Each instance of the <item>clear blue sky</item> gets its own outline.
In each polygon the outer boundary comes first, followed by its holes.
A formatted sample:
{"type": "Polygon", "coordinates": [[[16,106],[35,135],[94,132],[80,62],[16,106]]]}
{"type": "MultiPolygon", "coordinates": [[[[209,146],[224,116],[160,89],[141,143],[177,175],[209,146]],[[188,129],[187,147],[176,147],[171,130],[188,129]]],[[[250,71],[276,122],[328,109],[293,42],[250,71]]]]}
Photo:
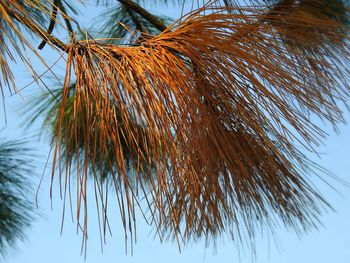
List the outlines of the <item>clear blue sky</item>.
{"type": "MultiPolygon", "coordinates": [[[[350,263],[350,255],[350,190],[333,182],[342,195],[337,193],[314,178],[315,184],[334,206],[337,212],[330,212],[321,218],[323,225],[319,230],[314,230],[298,238],[295,233],[286,231],[282,228],[276,230],[278,240],[274,242],[271,236],[257,237],[256,248],[256,258],[252,258],[250,251],[238,251],[234,243],[228,239],[224,239],[218,242],[216,247],[210,246],[206,249],[203,242],[189,245],[180,253],[175,243],[160,243],[153,230],[144,223],[140,217],[138,223],[138,241],[134,248],[134,255],[125,254],[124,238],[116,207],[111,216],[113,231],[113,236],[108,238],[102,254],[101,249],[99,235],[95,217],[93,216],[95,207],[92,200],[90,209],[89,236],[87,258],[85,262],[126,262],[154,263],[161,262],[223,262],[252,262],[263,263],[267,262],[276,263],[307,263],[311,262],[324,263],[350,263]]],[[[62,204],[57,195],[53,202],[53,211],[50,207],[49,189],[50,181],[49,174],[44,179],[39,196],[40,213],[44,216],[34,222],[28,233],[28,239],[24,242],[19,242],[18,248],[10,252],[6,259],[0,259],[0,261],[11,263],[41,263],[84,262],[84,257],[80,255],[81,236],[76,235],[75,225],[66,219],[62,236],[60,235],[61,215],[62,204]]],[[[350,182],[350,125],[339,125],[340,134],[336,135],[330,127],[325,127],[329,132],[330,136],[318,150],[322,153],[321,159],[313,158],[320,164],[344,180],[350,182]]],[[[2,117],[0,125],[0,138],[16,138],[24,135],[28,137],[35,133],[38,126],[29,131],[22,128],[18,116],[20,105],[24,105],[28,94],[37,88],[32,84],[23,94],[24,99],[18,96],[13,96],[6,99],[8,123],[6,127],[2,117]]],[[[36,173],[41,174],[48,148],[47,144],[34,141],[31,146],[36,148],[41,155],[36,173]]],[[[27,73],[23,73],[23,68],[19,65],[15,72],[19,89],[31,81],[27,73]]],[[[90,19],[96,15],[97,11],[94,7],[88,6],[84,11],[83,25],[88,26],[90,19]]],[[[160,13],[165,13],[173,17],[178,17],[179,10],[171,6],[167,9],[154,9],[160,13]]],[[[49,64],[54,62],[58,56],[46,50],[45,58],[49,64]]],[[[33,180],[36,189],[40,177],[38,174],[33,180]]],[[[63,69],[62,63],[55,69],[59,71],[63,69]]],[[[350,123],[350,114],[346,112],[346,119],[350,123]]]]}

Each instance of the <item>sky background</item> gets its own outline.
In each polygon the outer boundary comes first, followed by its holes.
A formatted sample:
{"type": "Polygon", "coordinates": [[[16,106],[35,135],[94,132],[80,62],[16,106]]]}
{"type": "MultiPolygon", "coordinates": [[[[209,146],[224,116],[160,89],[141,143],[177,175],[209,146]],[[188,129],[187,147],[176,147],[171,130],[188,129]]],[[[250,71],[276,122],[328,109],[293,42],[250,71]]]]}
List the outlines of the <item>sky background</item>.
{"type": "MultiPolygon", "coordinates": [[[[58,194],[58,187],[54,187],[54,198],[52,202],[52,209],[49,195],[50,177],[48,173],[44,178],[39,193],[39,212],[41,216],[34,221],[32,226],[27,232],[27,240],[18,243],[18,247],[10,251],[6,258],[0,258],[0,262],[17,263],[27,263],[98,262],[140,262],[144,263],[167,262],[219,262],[296,263],[312,262],[323,263],[350,263],[350,190],[335,181],[328,180],[339,192],[333,190],[315,177],[313,181],[320,191],[334,207],[336,211],[325,214],[321,219],[323,225],[299,237],[293,232],[281,228],[276,230],[277,241],[270,235],[257,236],[255,257],[249,249],[238,250],[234,242],[224,237],[217,242],[216,246],[211,245],[206,248],[204,242],[195,243],[183,248],[180,254],[176,243],[169,242],[161,243],[155,235],[155,231],[150,227],[139,217],[137,228],[137,243],[134,247],[132,256],[129,245],[127,255],[125,249],[124,237],[116,206],[110,215],[112,226],[113,236],[108,238],[102,254],[94,203],[92,199],[89,215],[89,237],[86,261],[80,252],[81,246],[81,235],[77,235],[75,224],[66,218],[62,235],[60,231],[62,212],[62,204],[58,194]]],[[[339,134],[335,133],[330,126],[324,126],[331,136],[318,148],[320,158],[310,154],[311,158],[340,178],[349,182],[350,160],[350,125],[339,125],[339,134]]],[[[1,110],[0,138],[8,139],[25,138],[33,138],[40,127],[38,123],[30,129],[24,129],[23,122],[26,116],[23,109],[31,93],[39,88],[32,84],[24,90],[21,96],[7,96],[6,100],[7,118],[7,124],[5,124],[1,110]]],[[[31,139],[29,146],[36,149],[38,154],[36,163],[37,168],[32,177],[34,190],[37,189],[48,150],[48,142],[31,139]]],[[[81,19],[83,26],[88,27],[91,23],[91,18],[96,16],[102,9],[89,5],[82,10],[81,19]]],[[[20,64],[15,67],[16,80],[19,88],[23,87],[31,81],[29,75],[20,64]]],[[[170,6],[166,9],[152,8],[158,13],[177,18],[181,11],[179,7],[170,6]]],[[[46,47],[43,54],[46,62],[50,65],[59,57],[46,47]]],[[[54,69],[58,72],[62,72],[64,68],[63,64],[58,64],[54,69]]],[[[350,114],[346,112],[346,120],[350,123],[350,114]]],[[[34,59],[34,65],[40,67],[34,59]]],[[[38,72],[45,70],[41,67],[38,72]]]]}

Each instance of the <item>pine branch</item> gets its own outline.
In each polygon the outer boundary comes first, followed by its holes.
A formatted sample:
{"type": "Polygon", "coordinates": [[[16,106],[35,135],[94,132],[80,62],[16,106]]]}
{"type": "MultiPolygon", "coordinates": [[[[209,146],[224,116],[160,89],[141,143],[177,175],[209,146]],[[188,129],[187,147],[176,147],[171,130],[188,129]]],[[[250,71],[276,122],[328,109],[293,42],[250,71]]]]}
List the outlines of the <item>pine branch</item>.
{"type": "Polygon", "coordinates": [[[63,43],[62,41],[50,34],[49,34],[43,29],[38,25],[31,20],[27,19],[21,14],[10,9],[6,9],[6,12],[13,18],[30,29],[31,31],[44,40],[52,44],[63,51],[66,51],[68,47],[67,44],[63,43]]]}
{"type": "Polygon", "coordinates": [[[58,0],[58,6],[63,16],[63,18],[66,24],[67,28],[69,32],[69,33],[73,33],[73,28],[71,24],[70,19],[67,14],[67,12],[61,0],[58,0]]]}
{"type": "Polygon", "coordinates": [[[153,15],[136,3],[130,0],[116,0],[128,8],[132,9],[155,27],[162,32],[163,31],[165,31],[167,27],[165,26],[163,22],[159,20],[156,16],[153,15]]]}
{"type": "Polygon", "coordinates": [[[140,31],[140,32],[147,33],[148,33],[148,30],[144,27],[140,21],[130,8],[126,8],[126,10],[136,27],[136,29],[140,31]]]}
{"type": "MultiPolygon", "coordinates": [[[[57,16],[58,8],[57,9],[58,0],[54,0],[54,1],[52,5],[52,10],[50,22],[49,26],[47,30],[47,33],[50,34],[52,33],[55,25],[57,16]]],[[[44,39],[38,47],[39,50],[43,49],[47,42],[45,39],[44,39]]]]}

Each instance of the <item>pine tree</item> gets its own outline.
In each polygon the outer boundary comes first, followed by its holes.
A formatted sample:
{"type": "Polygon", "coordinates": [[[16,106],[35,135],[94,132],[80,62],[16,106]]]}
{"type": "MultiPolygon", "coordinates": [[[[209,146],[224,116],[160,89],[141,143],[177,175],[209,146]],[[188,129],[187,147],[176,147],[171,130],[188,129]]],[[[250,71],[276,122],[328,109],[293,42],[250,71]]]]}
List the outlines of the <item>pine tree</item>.
{"type": "MultiPolygon", "coordinates": [[[[23,28],[42,40],[39,49],[49,45],[62,54],[66,61],[66,72],[61,88],[47,91],[35,106],[37,114],[31,120],[45,112],[44,128],[48,130],[53,142],[53,171],[65,171],[60,183],[65,186],[78,181],[77,203],[78,211],[85,211],[81,224],[86,235],[86,180],[94,180],[99,195],[96,200],[98,205],[105,208],[106,179],[111,182],[118,199],[125,230],[133,233],[135,213],[141,199],[145,199],[154,224],[161,238],[174,236],[185,243],[199,238],[212,239],[226,231],[239,238],[244,235],[251,239],[259,226],[272,227],[278,222],[297,231],[304,231],[316,225],[323,208],[330,206],[309,182],[309,174],[317,171],[318,166],[305,157],[305,151],[315,152],[314,147],[326,137],[326,133],[313,122],[312,115],[335,126],[345,121],[341,109],[350,95],[348,81],[349,74],[348,13],[347,1],[313,0],[252,0],[244,5],[237,0],[210,1],[191,11],[176,22],[152,14],[145,8],[150,2],[125,0],[96,2],[108,6],[108,11],[103,17],[105,23],[96,34],[82,30],[75,18],[77,14],[68,0],[42,1],[37,0],[7,1],[0,0],[0,27],[2,31],[0,45],[1,85],[15,91],[15,82],[7,61],[15,52],[30,66],[26,57],[22,56],[23,46],[40,56],[41,52],[31,45],[23,28]],[[63,25],[71,41],[66,42],[55,36],[53,30],[56,24],[63,25]]],[[[102,209],[101,221],[105,230],[108,221],[106,209],[102,209]]],[[[159,0],[153,4],[166,5],[166,1],[159,0]]],[[[180,9],[184,1],[175,1],[180,9]]]]}
{"type": "Polygon", "coordinates": [[[30,198],[31,189],[32,191],[30,176],[33,176],[32,158],[30,158],[31,150],[25,147],[25,141],[14,141],[2,142],[0,143],[0,255],[5,256],[10,248],[14,247],[18,239],[23,240],[25,237],[25,231],[31,224],[37,213],[35,211],[33,202],[34,198],[30,198]]]}

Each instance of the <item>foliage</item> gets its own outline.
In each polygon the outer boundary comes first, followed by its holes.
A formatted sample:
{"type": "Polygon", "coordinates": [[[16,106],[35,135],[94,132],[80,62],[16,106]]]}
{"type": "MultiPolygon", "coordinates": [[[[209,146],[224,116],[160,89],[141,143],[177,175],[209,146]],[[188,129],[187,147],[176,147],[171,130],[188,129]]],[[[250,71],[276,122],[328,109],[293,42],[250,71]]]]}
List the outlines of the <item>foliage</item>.
{"type": "MultiPolygon", "coordinates": [[[[101,17],[101,19],[104,18],[103,22],[101,29],[98,33],[105,33],[104,35],[109,39],[111,43],[127,43],[127,44],[136,42],[140,38],[142,33],[145,34],[156,35],[161,32],[152,24],[135,11],[121,4],[115,8],[107,10],[101,17]],[[109,19],[104,19],[107,17],[109,19]]],[[[162,23],[166,25],[170,24],[171,19],[166,17],[157,17],[162,23]]]]}
{"type": "Polygon", "coordinates": [[[23,146],[24,142],[22,141],[12,141],[8,142],[1,142],[0,145],[0,254],[4,256],[6,253],[9,247],[13,247],[18,238],[24,240],[25,234],[25,230],[30,226],[35,215],[33,202],[30,200],[34,200],[34,195],[31,199],[29,195],[31,188],[28,176],[33,174],[32,169],[33,169],[29,155],[31,150],[23,146]]]}
{"type": "MultiPolygon", "coordinates": [[[[284,0],[248,1],[252,6],[242,6],[237,0],[210,1],[169,26],[161,19],[131,0],[118,0],[119,4],[111,4],[108,18],[101,35],[81,40],[73,33],[81,31],[65,9],[69,2],[57,0],[50,13],[38,0],[27,0],[23,2],[0,0],[1,25],[33,49],[17,29],[19,24],[27,28],[54,48],[65,52],[66,70],[62,90],[51,90],[52,97],[37,106],[37,115],[46,112],[45,122],[50,127],[54,145],[52,173],[65,171],[66,176],[60,176],[61,185],[70,185],[71,181],[77,181],[77,214],[84,210],[83,235],[87,236],[86,185],[89,171],[93,171],[97,192],[106,187],[103,181],[106,166],[114,186],[125,230],[133,234],[135,217],[141,199],[145,199],[160,237],[174,237],[186,243],[190,240],[203,238],[210,240],[228,230],[234,239],[247,235],[250,239],[261,225],[273,229],[278,222],[299,232],[316,225],[323,208],[329,205],[309,182],[309,175],[318,167],[306,158],[303,151],[314,151],[314,147],[326,137],[325,132],[313,122],[313,115],[335,126],[344,121],[341,107],[347,104],[350,93],[348,82],[349,74],[348,12],[347,1],[313,0],[284,0]],[[54,13],[61,12],[71,42],[66,43],[55,37],[50,29],[45,30],[40,22],[27,14],[26,4],[43,11],[52,25],[60,21],[54,13]],[[130,165],[135,173],[134,179],[128,176],[130,165]],[[75,175],[71,173],[72,166],[78,171],[75,175]]],[[[0,55],[4,83],[11,88],[14,83],[3,51],[0,55]]],[[[10,43],[16,52],[22,54],[11,34],[6,34],[2,43],[10,43]]],[[[97,205],[106,208],[105,199],[101,195],[96,197],[97,205]]],[[[107,209],[102,209],[103,224],[107,224],[107,209]]],[[[108,5],[109,1],[97,1],[108,5]]]]}
{"type": "MultiPolygon", "coordinates": [[[[122,160],[127,168],[128,174],[132,173],[130,164],[134,162],[138,163],[146,169],[145,164],[138,159],[137,149],[141,150],[144,157],[148,154],[143,147],[147,144],[142,139],[146,137],[147,129],[140,124],[134,122],[133,118],[127,121],[123,119],[126,118],[113,100],[109,102],[114,112],[114,116],[119,126],[120,147],[115,147],[112,143],[112,139],[107,137],[107,141],[100,141],[104,133],[103,126],[100,119],[98,106],[95,101],[88,101],[93,104],[84,105],[82,110],[78,115],[74,114],[74,103],[77,91],[75,83],[69,86],[68,99],[64,111],[65,116],[62,120],[62,123],[58,127],[58,121],[60,106],[60,101],[62,100],[63,88],[52,88],[48,91],[32,97],[32,101],[28,102],[24,111],[30,113],[26,121],[28,125],[31,125],[43,116],[44,118],[40,132],[47,134],[51,138],[56,138],[62,134],[70,134],[74,128],[80,135],[76,140],[71,140],[60,143],[60,150],[62,158],[60,161],[63,170],[67,162],[78,163],[83,168],[85,158],[79,158],[82,152],[88,160],[87,164],[91,174],[99,180],[111,177],[115,170],[109,156],[113,156],[115,151],[120,152],[123,156],[122,160]],[[88,106],[92,118],[93,128],[91,128],[90,133],[86,133],[86,119],[88,106]],[[126,137],[129,133],[129,127],[124,126],[132,121],[132,134],[138,134],[136,139],[139,146],[134,145],[135,138],[126,137]],[[89,142],[89,149],[85,151],[86,142],[89,142]],[[99,156],[98,160],[94,160],[96,156],[99,156]],[[74,124],[76,118],[80,119],[74,124]]],[[[149,154],[150,162],[152,158],[149,154]]],[[[81,102],[84,104],[88,102],[81,102]]]]}

